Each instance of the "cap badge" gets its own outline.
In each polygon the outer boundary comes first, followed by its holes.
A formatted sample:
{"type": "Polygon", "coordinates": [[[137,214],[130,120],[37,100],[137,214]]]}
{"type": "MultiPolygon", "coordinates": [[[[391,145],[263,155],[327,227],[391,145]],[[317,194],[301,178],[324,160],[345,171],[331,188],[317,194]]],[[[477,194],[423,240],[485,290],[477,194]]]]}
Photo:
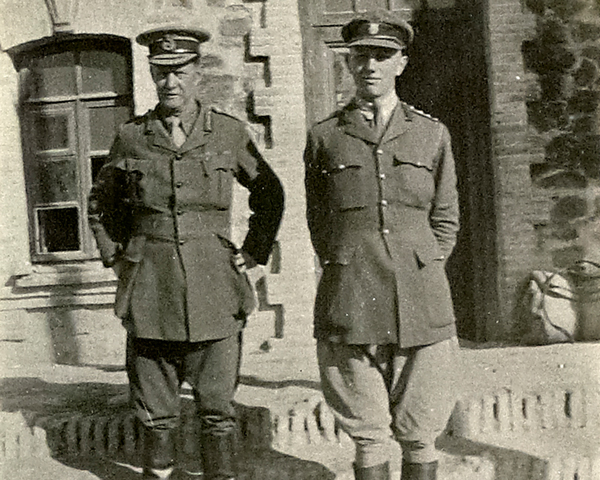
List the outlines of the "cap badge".
{"type": "Polygon", "coordinates": [[[174,37],[171,35],[165,35],[161,40],[161,47],[164,51],[171,52],[175,50],[177,46],[174,37]]]}
{"type": "Polygon", "coordinates": [[[379,32],[379,24],[377,23],[370,23],[368,29],[368,33],[371,35],[377,35],[379,32]]]}

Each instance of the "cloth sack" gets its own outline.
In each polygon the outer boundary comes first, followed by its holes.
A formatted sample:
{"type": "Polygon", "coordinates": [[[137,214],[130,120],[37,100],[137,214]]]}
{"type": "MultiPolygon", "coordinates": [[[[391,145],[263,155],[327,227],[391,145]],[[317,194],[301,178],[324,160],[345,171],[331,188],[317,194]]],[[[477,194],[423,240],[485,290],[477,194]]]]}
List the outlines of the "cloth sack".
{"type": "Polygon", "coordinates": [[[527,345],[544,345],[556,343],[574,342],[577,326],[577,310],[574,289],[567,278],[559,273],[546,271],[532,271],[525,297],[525,308],[527,319],[528,332],[522,338],[521,343],[527,345]]]}

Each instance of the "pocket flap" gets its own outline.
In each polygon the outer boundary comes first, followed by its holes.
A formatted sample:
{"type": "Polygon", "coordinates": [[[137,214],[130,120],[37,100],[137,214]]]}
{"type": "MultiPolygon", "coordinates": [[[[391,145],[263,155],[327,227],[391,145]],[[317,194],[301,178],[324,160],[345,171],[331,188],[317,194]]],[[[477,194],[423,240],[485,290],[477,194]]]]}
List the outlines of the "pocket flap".
{"type": "Polygon", "coordinates": [[[439,247],[436,243],[429,243],[425,244],[419,245],[414,248],[415,255],[419,264],[421,268],[435,260],[443,260],[443,256],[439,247]]]}
{"type": "Polygon", "coordinates": [[[364,166],[363,159],[358,156],[356,156],[346,159],[334,159],[328,162],[325,167],[326,167],[323,173],[332,173],[341,172],[349,168],[359,168],[364,166]]]}
{"type": "Polygon", "coordinates": [[[114,164],[117,169],[122,170],[129,172],[141,172],[146,175],[153,167],[153,163],[151,160],[128,157],[120,160],[114,164]]]}
{"type": "Polygon", "coordinates": [[[220,170],[227,171],[232,170],[232,156],[231,151],[227,150],[226,151],[218,152],[211,154],[207,154],[206,161],[206,166],[207,170],[220,170]]]}
{"type": "Polygon", "coordinates": [[[142,261],[146,240],[146,236],[141,235],[135,236],[130,239],[124,252],[123,258],[131,262],[138,263],[142,261]]]}
{"type": "Polygon", "coordinates": [[[356,251],[356,246],[352,245],[340,245],[332,247],[332,248],[328,256],[324,263],[326,265],[331,264],[344,265],[348,265],[352,259],[356,251]]]}
{"type": "Polygon", "coordinates": [[[411,165],[417,168],[423,168],[431,172],[433,171],[433,165],[428,161],[424,161],[419,158],[416,158],[412,156],[410,157],[406,156],[406,158],[399,154],[395,154],[393,158],[393,166],[399,166],[403,164],[407,165],[411,165]]]}

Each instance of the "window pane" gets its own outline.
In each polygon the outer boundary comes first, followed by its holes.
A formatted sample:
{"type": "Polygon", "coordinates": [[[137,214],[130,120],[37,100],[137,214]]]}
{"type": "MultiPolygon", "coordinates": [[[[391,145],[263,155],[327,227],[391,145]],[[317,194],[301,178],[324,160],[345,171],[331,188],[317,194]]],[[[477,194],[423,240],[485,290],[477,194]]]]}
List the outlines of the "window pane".
{"type": "Polygon", "coordinates": [[[49,209],[41,209],[37,211],[39,234],[39,245],[40,253],[47,253],[67,251],[75,251],[80,250],[79,219],[78,209],[75,207],[57,207],[49,209]]]}
{"type": "Polygon", "coordinates": [[[74,159],[63,159],[59,160],[38,160],[36,167],[34,183],[29,186],[34,191],[35,203],[50,203],[66,201],[73,201],[78,199],[78,187],[76,165],[74,159]]]}
{"type": "Polygon", "coordinates": [[[83,93],[106,92],[113,92],[119,94],[123,94],[128,92],[128,87],[127,74],[128,70],[125,58],[117,52],[101,51],[85,51],[81,52],[82,79],[83,93]]]}
{"type": "Polygon", "coordinates": [[[128,120],[129,116],[129,108],[125,106],[108,106],[110,107],[92,108],[89,109],[91,143],[90,148],[92,152],[96,151],[109,150],[116,134],[118,126],[128,120]]]}
{"type": "Polygon", "coordinates": [[[37,98],[44,97],[72,95],[76,94],[74,60],[73,52],[63,52],[34,59],[32,63],[32,70],[30,78],[32,96],[37,98]]]}
{"type": "Polygon", "coordinates": [[[97,176],[98,174],[103,165],[107,162],[108,158],[107,156],[99,156],[95,157],[91,157],[91,165],[92,183],[96,182],[97,176]]]}
{"type": "Polygon", "coordinates": [[[354,12],[354,0],[325,0],[324,3],[325,9],[325,13],[341,13],[354,12]]]}
{"type": "MultiPolygon", "coordinates": [[[[388,0],[357,0],[357,11],[363,11],[373,9],[387,9],[388,5],[388,0]]],[[[411,2],[406,2],[409,3],[411,2]]]]}
{"type": "Polygon", "coordinates": [[[62,150],[69,148],[69,132],[68,117],[65,115],[57,115],[51,116],[41,115],[35,117],[34,124],[35,133],[34,135],[36,143],[37,151],[62,150]]]}
{"type": "Polygon", "coordinates": [[[455,5],[455,0],[429,0],[428,7],[433,9],[454,7],[455,5]]]}
{"type": "Polygon", "coordinates": [[[347,66],[344,52],[334,48],[334,82],[336,94],[336,103],[339,108],[347,104],[354,95],[355,91],[355,86],[347,66]]]}

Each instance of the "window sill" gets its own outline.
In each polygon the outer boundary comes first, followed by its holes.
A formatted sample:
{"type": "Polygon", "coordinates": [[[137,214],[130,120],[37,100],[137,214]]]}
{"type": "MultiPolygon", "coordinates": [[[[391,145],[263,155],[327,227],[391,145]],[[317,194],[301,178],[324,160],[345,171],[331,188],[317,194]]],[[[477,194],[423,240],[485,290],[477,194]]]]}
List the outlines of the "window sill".
{"type": "Polygon", "coordinates": [[[31,273],[20,277],[15,280],[15,286],[17,289],[38,288],[58,286],[72,286],[74,285],[89,286],[116,282],[117,278],[112,269],[105,268],[100,261],[88,262],[90,263],[55,265],[33,265],[31,273]]]}
{"type": "Polygon", "coordinates": [[[112,269],[104,268],[101,262],[94,261],[85,263],[52,265],[33,265],[31,273],[13,278],[12,285],[0,288],[0,311],[42,309],[49,308],[102,306],[107,308],[113,305],[117,279],[112,269]]]}

